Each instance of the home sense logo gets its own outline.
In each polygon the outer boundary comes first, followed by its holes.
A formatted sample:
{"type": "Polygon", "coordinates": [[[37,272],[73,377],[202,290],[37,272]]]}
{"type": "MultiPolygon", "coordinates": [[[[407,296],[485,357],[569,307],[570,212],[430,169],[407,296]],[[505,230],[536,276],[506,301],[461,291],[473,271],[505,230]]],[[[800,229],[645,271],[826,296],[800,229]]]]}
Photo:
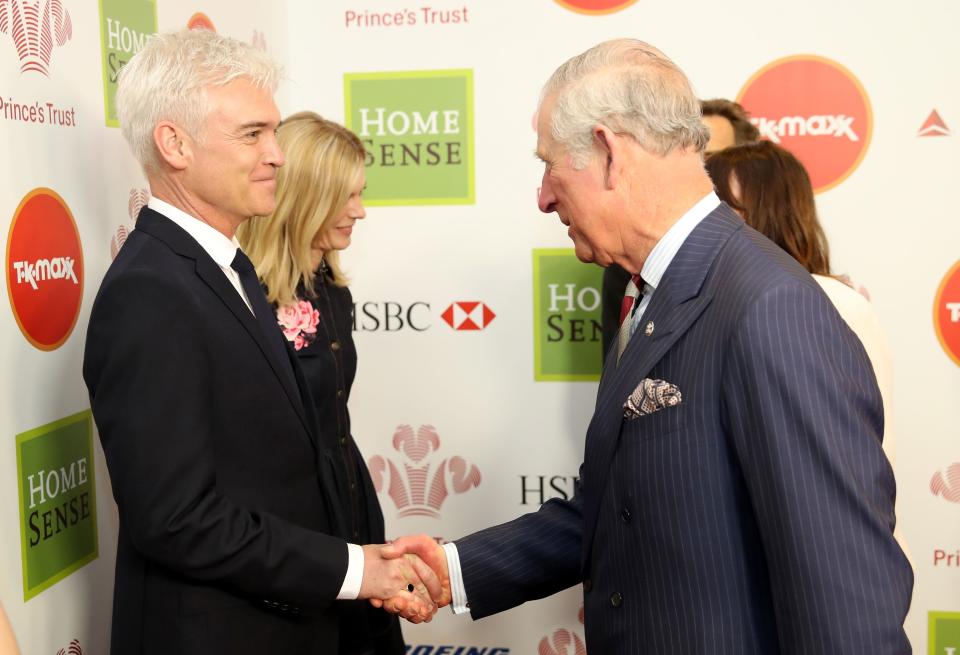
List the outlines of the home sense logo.
{"type": "Polygon", "coordinates": [[[928,652],[932,655],[960,655],[960,612],[946,612],[930,611],[928,615],[928,652]]]}
{"type": "Polygon", "coordinates": [[[33,346],[46,351],[54,350],[63,344],[72,332],[79,314],[83,288],[83,255],[78,231],[71,212],[62,198],[51,189],[39,188],[27,194],[16,209],[9,231],[6,255],[7,287],[12,310],[23,335],[33,346]]]}
{"type": "Polygon", "coordinates": [[[61,0],[0,0],[0,33],[10,35],[14,42],[21,65],[20,72],[33,71],[48,75],[51,56],[54,47],[63,46],[72,38],[72,21],[69,13],[63,6],[61,0]]]}
{"type": "Polygon", "coordinates": [[[561,6],[574,12],[586,14],[607,14],[619,11],[635,3],[637,0],[554,0],[561,6]]]}
{"type": "Polygon", "coordinates": [[[854,171],[865,155],[872,136],[872,112],[868,96],[857,78],[839,63],[815,55],[799,55],[774,61],[753,75],[740,91],[737,99],[749,112],[762,137],[782,145],[798,157],[808,170],[815,192],[825,191],[840,183],[854,171]]]}
{"type": "Polygon", "coordinates": [[[371,205],[473,204],[474,200],[473,79],[471,70],[445,70],[385,73],[349,74],[344,75],[345,111],[347,126],[359,135],[367,150],[367,189],[363,198],[371,205]]]}
{"type": "Polygon", "coordinates": [[[435,455],[440,446],[440,438],[432,425],[421,425],[415,433],[411,425],[400,425],[395,431],[392,442],[393,447],[402,457],[397,461],[377,455],[370,459],[368,465],[377,492],[386,491],[397,508],[399,517],[416,516],[440,517],[439,511],[451,490],[458,495],[480,485],[481,477],[479,469],[458,456],[436,462],[435,455]]]}
{"type": "Polygon", "coordinates": [[[960,365],[960,260],[946,274],[941,283],[935,297],[933,312],[933,322],[938,339],[945,352],[956,364],[960,365]]]}
{"type": "Polygon", "coordinates": [[[534,249],[533,254],[534,288],[534,374],[537,381],[598,380],[602,369],[601,302],[602,267],[581,263],[574,254],[574,248],[564,249],[534,249]]]}
{"type": "Polygon", "coordinates": [[[116,113],[115,98],[117,82],[120,71],[130,58],[142,49],[147,39],[157,31],[157,15],[156,0],[100,0],[100,26],[105,115],[106,125],[112,127],[119,127],[116,113]]]}
{"type": "Polygon", "coordinates": [[[21,524],[24,600],[30,599],[96,558],[98,554],[92,432],[92,419],[88,410],[16,436],[19,500],[21,524]]]}

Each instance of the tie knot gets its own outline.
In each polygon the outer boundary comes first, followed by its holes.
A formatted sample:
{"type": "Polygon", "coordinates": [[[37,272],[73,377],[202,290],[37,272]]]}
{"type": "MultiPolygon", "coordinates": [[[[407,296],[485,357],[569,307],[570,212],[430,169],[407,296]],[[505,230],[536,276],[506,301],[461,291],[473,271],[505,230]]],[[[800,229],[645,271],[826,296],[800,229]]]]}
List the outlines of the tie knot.
{"type": "Polygon", "coordinates": [[[254,267],[252,263],[239,247],[231,264],[231,267],[240,274],[245,274],[255,271],[254,267]]]}

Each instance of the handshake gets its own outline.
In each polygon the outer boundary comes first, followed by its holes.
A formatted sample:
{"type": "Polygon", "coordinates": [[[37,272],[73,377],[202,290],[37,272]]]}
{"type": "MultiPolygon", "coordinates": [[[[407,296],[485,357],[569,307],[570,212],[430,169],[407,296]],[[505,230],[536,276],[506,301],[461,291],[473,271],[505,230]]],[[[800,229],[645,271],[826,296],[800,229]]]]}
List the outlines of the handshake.
{"type": "Polygon", "coordinates": [[[429,622],[440,607],[450,604],[451,598],[450,583],[446,555],[442,547],[432,538],[426,535],[401,537],[388,545],[363,545],[364,559],[364,569],[359,598],[368,599],[372,605],[398,615],[414,623],[429,622]]]}

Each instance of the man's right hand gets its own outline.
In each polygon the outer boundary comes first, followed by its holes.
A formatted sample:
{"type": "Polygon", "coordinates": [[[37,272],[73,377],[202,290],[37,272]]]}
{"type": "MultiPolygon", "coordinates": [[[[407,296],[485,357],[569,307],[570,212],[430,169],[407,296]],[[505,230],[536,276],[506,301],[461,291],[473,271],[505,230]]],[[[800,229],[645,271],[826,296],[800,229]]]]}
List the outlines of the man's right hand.
{"type": "Polygon", "coordinates": [[[364,545],[364,569],[359,598],[369,599],[374,606],[382,607],[415,623],[431,620],[438,607],[431,598],[443,596],[443,588],[432,568],[413,555],[401,558],[397,556],[387,558],[383,554],[383,546],[375,545],[364,545]]]}
{"type": "MultiPolygon", "coordinates": [[[[415,556],[432,569],[439,583],[438,593],[434,594],[434,589],[429,589],[432,600],[438,608],[449,605],[452,599],[446,554],[443,548],[430,536],[423,534],[419,535],[402,537],[380,548],[380,553],[384,559],[393,559],[405,556],[415,556]]],[[[374,605],[382,606],[389,611],[396,613],[390,602],[374,605]]]]}

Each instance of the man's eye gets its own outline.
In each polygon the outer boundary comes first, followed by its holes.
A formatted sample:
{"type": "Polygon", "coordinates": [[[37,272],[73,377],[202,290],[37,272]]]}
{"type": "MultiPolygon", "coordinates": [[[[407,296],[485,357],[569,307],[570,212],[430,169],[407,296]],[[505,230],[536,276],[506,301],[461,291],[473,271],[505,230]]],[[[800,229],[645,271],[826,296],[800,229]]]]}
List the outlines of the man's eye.
{"type": "Polygon", "coordinates": [[[252,139],[256,139],[260,136],[261,132],[260,130],[254,130],[247,133],[247,137],[252,139]]]}

